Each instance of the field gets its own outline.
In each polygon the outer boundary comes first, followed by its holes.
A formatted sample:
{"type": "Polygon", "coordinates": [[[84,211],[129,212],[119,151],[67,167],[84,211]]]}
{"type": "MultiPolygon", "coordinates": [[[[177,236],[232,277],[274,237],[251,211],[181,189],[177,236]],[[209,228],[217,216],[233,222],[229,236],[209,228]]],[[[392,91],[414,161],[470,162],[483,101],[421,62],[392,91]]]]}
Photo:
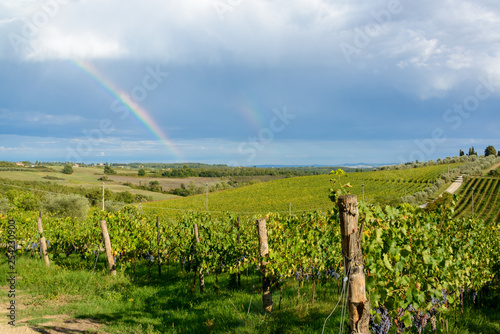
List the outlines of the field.
{"type": "MultiPolygon", "coordinates": [[[[61,173],[62,167],[47,167],[52,172],[42,171],[5,171],[0,171],[0,178],[10,180],[52,182],[63,186],[88,188],[95,187],[102,187],[102,181],[97,180],[104,175],[102,167],[97,167],[73,168],[74,173],[69,175],[61,173]],[[59,178],[62,180],[45,179],[46,176],[59,178]]],[[[162,200],[176,198],[179,196],[131,188],[123,184],[130,183],[136,185],[147,185],[151,181],[158,181],[160,186],[166,190],[180,187],[181,183],[188,185],[192,180],[198,187],[207,184],[212,185],[221,181],[217,178],[186,178],[182,179],[176,178],[165,178],[137,177],[137,172],[129,169],[114,168],[116,175],[108,175],[109,180],[105,182],[105,187],[115,192],[120,192],[127,191],[133,194],[140,194],[153,197],[153,200],[162,200]]]]}
{"type": "MultiPolygon", "coordinates": [[[[328,197],[331,175],[319,175],[282,179],[224,191],[208,194],[208,211],[215,212],[230,212],[240,214],[252,214],[272,212],[288,213],[291,205],[291,211],[296,213],[301,211],[324,210],[331,208],[332,204],[328,197]]],[[[448,164],[401,170],[362,172],[348,173],[342,182],[349,183],[353,186],[350,191],[358,195],[361,201],[364,187],[366,203],[396,203],[400,197],[424,190],[435,182],[443,172],[459,167],[463,163],[448,164]]],[[[207,211],[207,195],[199,195],[185,198],[143,204],[144,208],[167,211],[171,213],[182,212],[189,210],[207,211]]]]}

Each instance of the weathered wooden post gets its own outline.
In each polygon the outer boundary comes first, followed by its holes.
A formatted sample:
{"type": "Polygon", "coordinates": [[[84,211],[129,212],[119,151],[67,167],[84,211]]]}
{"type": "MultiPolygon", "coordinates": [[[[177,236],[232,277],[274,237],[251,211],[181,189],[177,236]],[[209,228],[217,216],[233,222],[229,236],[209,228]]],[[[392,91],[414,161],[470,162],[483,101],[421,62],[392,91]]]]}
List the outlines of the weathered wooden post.
{"type": "Polygon", "coordinates": [[[369,334],[370,304],[366,297],[364,268],[360,237],[362,232],[358,228],[358,208],[356,195],[345,195],[339,197],[338,202],[340,217],[342,244],[342,249],[345,266],[345,274],[348,279],[348,301],[350,333],[365,334],[369,334]]]}
{"type": "Polygon", "coordinates": [[[257,220],[257,224],[259,241],[259,253],[261,257],[261,270],[263,275],[262,286],[263,295],[262,296],[264,310],[269,313],[271,313],[273,308],[273,304],[272,295],[270,287],[271,280],[267,276],[267,263],[265,260],[269,253],[267,234],[266,220],[262,218],[257,220]]]}
{"type": "Polygon", "coordinates": [[[105,245],[105,249],[108,262],[109,269],[112,275],[116,275],[116,271],[115,266],[112,250],[111,243],[108,231],[106,221],[101,219],[100,223],[102,231],[104,241],[105,245]]]}
{"type": "Polygon", "coordinates": [[[49,266],[49,260],[47,250],[46,240],[43,234],[43,229],[41,217],[41,212],[39,216],[37,219],[37,225],[38,231],[40,235],[40,245],[42,253],[46,266],[49,266]]]}
{"type": "MultiPolygon", "coordinates": [[[[204,279],[203,268],[202,263],[200,263],[199,272],[200,294],[204,294],[205,290],[205,284],[204,279]]],[[[195,237],[195,241],[198,245],[200,243],[198,227],[197,224],[194,224],[194,231],[195,237]]]]}

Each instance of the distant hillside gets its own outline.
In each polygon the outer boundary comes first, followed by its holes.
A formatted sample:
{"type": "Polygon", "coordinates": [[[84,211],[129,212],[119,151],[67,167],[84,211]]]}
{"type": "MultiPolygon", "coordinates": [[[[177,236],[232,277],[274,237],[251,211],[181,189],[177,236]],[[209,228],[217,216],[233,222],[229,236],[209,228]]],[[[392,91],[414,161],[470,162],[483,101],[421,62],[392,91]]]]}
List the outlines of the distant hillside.
{"type": "MultiPolygon", "coordinates": [[[[208,210],[216,212],[226,211],[244,214],[275,212],[288,212],[290,203],[292,211],[323,209],[329,208],[333,205],[328,197],[331,175],[317,175],[282,179],[208,194],[208,210]]],[[[347,173],[343,182],[352,184],[351,193],[357,194],[361,201],[364,188],[366,202],[389,203],[397,203],[401,197],[421,191],[436,183],[443,173],[458,167],[464,163],[456,163],[448,165],[438,165],[400,170],[391,170],[364,172],[347,173]]],[[[206,211],[206,195],[198,195],[185,198],[154,202],[143,204],[143,208],[148,208],[164,212],[166,208],[172,214],[189,210],[206,211]]]]}

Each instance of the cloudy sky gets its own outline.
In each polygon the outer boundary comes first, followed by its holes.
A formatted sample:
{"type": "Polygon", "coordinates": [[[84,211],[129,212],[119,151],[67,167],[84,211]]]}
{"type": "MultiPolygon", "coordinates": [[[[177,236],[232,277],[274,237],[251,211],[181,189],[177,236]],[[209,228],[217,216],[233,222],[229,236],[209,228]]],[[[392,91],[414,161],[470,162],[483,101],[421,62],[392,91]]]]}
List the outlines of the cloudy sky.
{"type": "Polygon", "coordinates": [[[454,155],[473,146],[481,153],[488,144],[500,147],[500,3],[492,0],[458,1],[358,0],[142,0],[0,0],[0,160],[115,162],[149,161],[218,163],[236,165],[281,164],[399,163],[405,161],[436,159],[454,155]]]}

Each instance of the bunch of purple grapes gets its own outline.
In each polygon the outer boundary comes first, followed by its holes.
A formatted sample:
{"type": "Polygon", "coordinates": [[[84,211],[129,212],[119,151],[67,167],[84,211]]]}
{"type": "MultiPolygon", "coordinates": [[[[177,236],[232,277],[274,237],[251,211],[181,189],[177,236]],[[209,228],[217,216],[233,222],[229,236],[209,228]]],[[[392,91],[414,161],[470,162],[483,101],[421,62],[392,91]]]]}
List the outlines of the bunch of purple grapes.
{"type": "Polygon", "coordinates": [[[147,260],[151,262],[153,262],[154,258],[148,251],[147,253],[143,253],[142,256],[145,260],[147,260]]]}
{"type": "Polygon", "coordinates": [[[328,268],[326,271],[326,275],[327,277],[331,277],[335,279],[338,279],[340,276],[335,270],[334,268],[328,268]]]}
{"type": "Polygon", "coordinates": [[[430,319],[430,315],[427,313],[424,314],[424,313],[420,311],[416,314],[412,316],[413,320],[413,322],[416,328],[418,333],[421,334],[424,330],[427,325],[428,320],[430,319]]]}
{"type": "Polygon", "coordinates": [[[477,293],[475,290],[472,290],[472,296],[473,302],[475,305],[477,298],[478,294],[477,293]]]}
{"type": "Polygon", "coordinates": [[[389,330],[393,325],[392,320],[386,308],[382,306],[374,309],[381,319],[380,323],[378,325],[375,321],[375,316],[370,316],[370,320],[369,325],[372,332],[376,334],[386,334],[390,331],[389,330]]]}
{"type": "Polygon", "coordinates": [[[244,254],[243,256],[235,260],[235,264],[237,265],[241,263],[244,263],[244,261],[246,257],[244,254]]]}
{"type": "Polygon", "coordinates": [[[302,273],[302,268],[303,270],[302,266],[298,266],[297,270],[294,274],[294,279],[299,281],[299,282],[304,280],[304,277],[302,273]]]}
{"type": "Polygon", "coordinates": [[[443,303],[446,304],[448,303],[447,298],[447,292],[446,290],[442,290],[443,299],[443,303]]]}
{"type": "MultiPolygon", "coordinates": [[[[397,327],[398,333],[402,333],[407,330],[409,330],[412,326],[406,327],[403,321],[400,320],[405,316],[406,311],[412,312],[408,310],[408,307],[405,311],[401,308],[398,309],[397,327]]],[[[413,308],[410,304],[409,308],[410,306],[413,310],[413,308]]]]}

